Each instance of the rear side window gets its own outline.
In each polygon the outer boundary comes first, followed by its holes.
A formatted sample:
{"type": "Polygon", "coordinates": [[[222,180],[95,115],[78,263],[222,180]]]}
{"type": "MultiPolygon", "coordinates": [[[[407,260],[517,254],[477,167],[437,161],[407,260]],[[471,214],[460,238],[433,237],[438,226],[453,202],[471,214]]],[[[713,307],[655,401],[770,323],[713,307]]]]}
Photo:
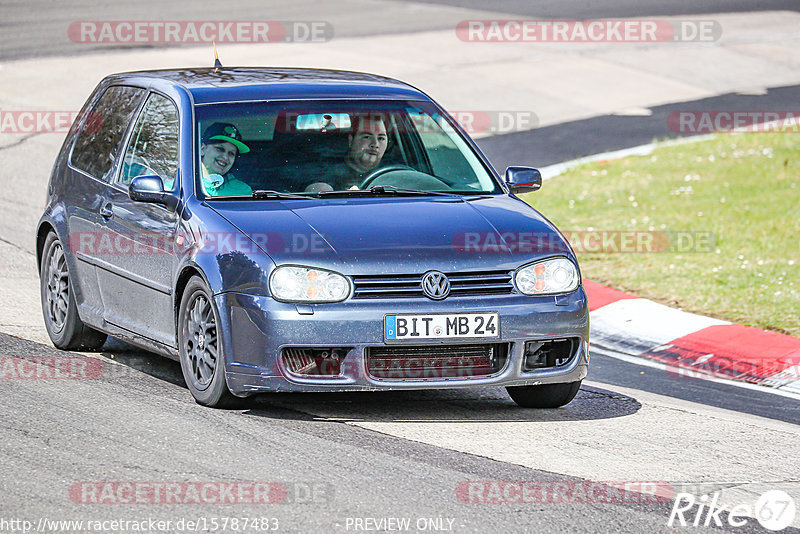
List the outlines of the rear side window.
{"type": "Polygon", "coordinates": [[[146,90],[140,88],[121,86],[113,86],[107,89],[85,121],[78,136],[72,153],[71,162],[73,166],[99,179],[106,179],[116,158],[124,134],[146,90]]]}

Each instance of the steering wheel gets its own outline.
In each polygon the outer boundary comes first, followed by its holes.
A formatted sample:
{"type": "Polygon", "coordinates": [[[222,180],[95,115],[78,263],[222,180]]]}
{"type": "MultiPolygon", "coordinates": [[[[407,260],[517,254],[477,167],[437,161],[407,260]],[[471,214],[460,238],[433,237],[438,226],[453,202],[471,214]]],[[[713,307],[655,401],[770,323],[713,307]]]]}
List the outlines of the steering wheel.
{"type": "Polygon", "coordinates": [[[405,165],[396,164],[373,170],[365,177],[358,188],[363,190],[368,189],[371,183],[379,177],[392,172],[404,170],[419,172],[409,166],[405,165]]]}

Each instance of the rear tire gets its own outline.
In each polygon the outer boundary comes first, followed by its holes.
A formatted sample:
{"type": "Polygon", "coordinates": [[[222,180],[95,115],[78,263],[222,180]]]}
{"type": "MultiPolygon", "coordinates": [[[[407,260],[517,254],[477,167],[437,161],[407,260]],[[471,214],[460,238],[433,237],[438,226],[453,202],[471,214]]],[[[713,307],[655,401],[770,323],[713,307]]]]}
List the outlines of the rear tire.
{"type": "Polygon", "coordinates": [[[54,232],[50,232],[47,236],[44,244],[40,268],[40,293],[45,325],[50,339],[57,348],[64,350],[99,350],[106,341],[107,335],[86,325],[79,317],[74,296],[74,285],[70,277],[65,253],[62,245],[54,232]]]}
{"type": "Polygon", "coordinates": [[[530,408],[557,408],[565,405],[572,401],[580,388],[581,381],[576,382],[553,384],[522,386],[510,386],[506,387],[507,391],[512,399],[521,407],[530,408]]]}
{"type": "Polygon", "coordinates": [[[234,407],[240,401],[228,389],[225,376],[225,361],[218,333],[219,318],[211,296],[211,292],[201,277],[195,276],[189,280],[182,296],[178,317],[178,335],[180,363],[185,381],[196,402],[205,406],[220,408],[234,407]]]}

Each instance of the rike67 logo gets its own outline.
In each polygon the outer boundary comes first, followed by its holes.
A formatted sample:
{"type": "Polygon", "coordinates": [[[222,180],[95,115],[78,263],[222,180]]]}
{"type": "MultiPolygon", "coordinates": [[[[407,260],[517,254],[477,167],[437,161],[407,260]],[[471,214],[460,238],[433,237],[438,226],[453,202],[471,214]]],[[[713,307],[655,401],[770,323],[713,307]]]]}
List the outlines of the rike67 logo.
{"type": "Polygon", "coordinates": [[[726,529],[747,526],[754,517],[763,528],[773,531],[780,531],[790,526],[794,521],[796,514],[795,502],[789,494],[781,490],[771,490],[762,494],[754,504],[746,503],[739,503],[732,506],[725,506],[720,503],[720,491],[699,496],[689,493],[681,492],[676,494],[672,509],[667,523],[668,527],[717,527],[726,529]]]}

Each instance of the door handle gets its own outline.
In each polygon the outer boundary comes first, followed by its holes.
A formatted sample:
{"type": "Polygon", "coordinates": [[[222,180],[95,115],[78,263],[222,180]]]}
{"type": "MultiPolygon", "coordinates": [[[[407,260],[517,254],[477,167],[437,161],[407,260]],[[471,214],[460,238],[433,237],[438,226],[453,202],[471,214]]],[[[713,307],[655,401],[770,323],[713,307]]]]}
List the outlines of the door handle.
{"type": "Polygon", "coordinates": [[[106,219],[110,219],[113,215],[113,207],[111,203],[107,203],[101,207],[99,211],[100,215],[106,219]]]}

